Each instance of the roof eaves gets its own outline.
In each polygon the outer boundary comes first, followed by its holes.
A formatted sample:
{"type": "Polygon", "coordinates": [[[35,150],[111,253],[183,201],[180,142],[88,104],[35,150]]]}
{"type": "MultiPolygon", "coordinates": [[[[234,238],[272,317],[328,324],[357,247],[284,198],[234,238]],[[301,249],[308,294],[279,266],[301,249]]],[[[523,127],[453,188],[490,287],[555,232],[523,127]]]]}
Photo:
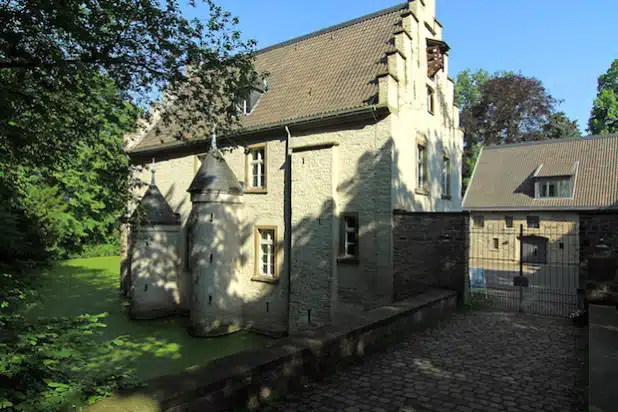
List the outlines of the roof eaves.
{"type": "Polygon", "coordinates": [[[270,51],[290,45],[327,33],[360,23],[387,14],[408,8],[408,2],[398,5],[375,12],[335,25],[313,32],[279,43],[266,47],[257,51],[256,55],[262,54],[270,51]]]}
{"type": "MultiPolygon", "coordinates": [[[[241,129],[226,136],[222,136],[222,138],[231,137],[238,137],[255,133],[268,131],[286,126],[292,127],[293,126],[316,123],[322,121],[360,114],[367,112],[389,112],[389,105],[381,104],[375,105],[368,105],[340,111],[315,115],[297,119],[283,121],[266,125],[262,125],[250,128],[241,129]]],[[[208,141],[207,139],[196,139],[194,140],[169,142],[145,147],[126,150],[126,153],[130,155],[142,155],[170,150],[183,147],[190,147],[194,145],[201,145],[208,141]]]]}
{"type": "Polygon", "coordinates": [[[591,135],[580,137],[573,137],[556,139],[552,139],[536,141],[516,143],[493,145],[486,146],[486,150],[493,150],[509,148],[514,147],[522,147],[539,145],[564,143],[569,142],[587,140],[593,140],[614,138],[618,138],[618,132],[613,134],[595,135],[591,135]]]}
{"type": "Polygon", "coordinates": [[[555,211],[563,211],[567,212],[572,211],[593,211],[614,210],[618,209],[618,207],[612,207],[614,206],[607,207],[595,205],[585,205],[583,206],[541,206],[543,207],[535,206],[485,206],[463,207],[463,211],[474,212],[490,212],[494,211],[496,212],[513,211],[532,212],[555,211]]]}

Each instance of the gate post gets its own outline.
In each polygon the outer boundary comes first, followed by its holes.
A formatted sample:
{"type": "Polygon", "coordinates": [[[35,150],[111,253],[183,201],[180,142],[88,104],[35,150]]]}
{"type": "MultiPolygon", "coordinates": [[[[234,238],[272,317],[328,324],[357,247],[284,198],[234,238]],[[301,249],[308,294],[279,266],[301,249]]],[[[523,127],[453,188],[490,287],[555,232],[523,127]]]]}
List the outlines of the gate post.
{"type": "MultiPolygon", "coordinates": [[[[519,268],[519,273],[520,279],[523,279],[523,224],[520,224],[520,235],[519,239],[520,243],[519,268]]],[[[519,309],[518,307],[519,312],[523,312],[523,286],[520,282],[519,285],[519,309]]]]}

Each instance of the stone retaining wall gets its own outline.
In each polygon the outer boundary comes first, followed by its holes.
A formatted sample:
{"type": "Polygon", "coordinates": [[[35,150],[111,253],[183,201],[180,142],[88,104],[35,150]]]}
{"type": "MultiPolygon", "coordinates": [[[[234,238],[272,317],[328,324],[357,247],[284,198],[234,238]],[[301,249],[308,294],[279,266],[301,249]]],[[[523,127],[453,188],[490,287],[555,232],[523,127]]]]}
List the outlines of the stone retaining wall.
{"type": "Polygon", "coordinates": [[[468,272],[469,248],[469,215],[465,213],[427,213],[395,211],[393,216],[394,224],[393,238],[394,251],[393,256],[394,300],[399,301],[423,293],[430,288],[443,288],[455,291],[462,297],[468,272]]]}
{"type": "Polygon", "coordinates": [[[154,379],[141,389],[119,394],[88,408],[88,412],[119,410],[140,412],[221,411],[241,407],[256,409],[264,402],[277,395],[290,391],[307,381],[332,372],[343,362],[364,356],[369,351],[378,349],[398,335],[433,324],[454,310],[457,303],[456,293],[442,290],[432,290],[419,296],[370,311],[352,320],[348,319],[345,325],[332,325],[279,340],[264,348],[245,351],[217,360],[194,370],[154,379]]]}

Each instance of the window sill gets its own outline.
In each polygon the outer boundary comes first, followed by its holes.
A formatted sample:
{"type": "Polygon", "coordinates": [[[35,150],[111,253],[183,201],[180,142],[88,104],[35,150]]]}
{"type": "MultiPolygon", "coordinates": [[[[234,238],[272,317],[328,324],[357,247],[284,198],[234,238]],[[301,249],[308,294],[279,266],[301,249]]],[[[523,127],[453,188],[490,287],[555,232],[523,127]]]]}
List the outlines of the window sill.
{"type": "Polygon", "coordinates": [[[279,278],[276,278],[264,276],[259,276],[259,275],[251,278],[251,281],[258,282],[273,284],[278,284],[279,282],[279,278]]]}
{"type": "Polygon", "coordinates": [[[421,189],[417,188],[416,190],[415,188],[415,193],[419,195],[428,196],[429,196],[429,192],[425,189],[421,189]]]}
{"type": "Polygon", "coordinates": [[[360,262],[358,257],[351,257],[341,256],[337,258],[337,263],[345,264],[358,265],[360,262]]]}
{"type": "Polygon", "coordinates": [[[267,188],[248,188],[244,190],[244,193],[249,194],[267,194],[268,192],[267,188]]]}

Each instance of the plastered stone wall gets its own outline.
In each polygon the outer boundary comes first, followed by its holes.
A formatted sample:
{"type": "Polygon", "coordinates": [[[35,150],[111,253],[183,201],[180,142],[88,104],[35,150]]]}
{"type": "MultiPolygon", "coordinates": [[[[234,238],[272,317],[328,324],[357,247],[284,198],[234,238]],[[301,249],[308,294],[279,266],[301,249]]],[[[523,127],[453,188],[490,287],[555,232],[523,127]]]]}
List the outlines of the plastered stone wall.
{"type": "Polygon", "coordinates": [[[457,292],[461,298],[464,292],[468,268],[469,245],[468,230],[468,215],[464,213],[443,213],[395,212],[394,217],[394,229],[393,233],[394,243],[394,300],[397,301],[418,295],[432,288],[444,288],[457,292]]]}
{"type": "Polygon", "coordinates": [[[191,221],[191,238],[190,259],[192,270],[192,286],[193,294],[190,314],[192,333],[199,336],[221,326],[243,324],[243,293],[237,268],[241,259],[240,250],[240,234],[237,229],[242,221],[241,209],[242,205],[240,197],[236,196],[221,200],[211,199],[203,202],[199,195],[195,195],[191,221]]]}
{"type": "MultiPolygon", "coordinates": [[[[448,56],[445,56],[445,68],[439,72],[431,80],[427,75],[427,63],[426,42],[428,38],[442,40],[442,27],[435,19],[435,0],[423,2],[417,1],[411,2],[410,6],[418,21],[411,15],[404,18],[403,25],[408,34],[403,32],[396,35],[395,46],[402,56],[398,65],[403,66],[398,72],[399,98],[397,112],[392,115],[393,159],[392,209],[412,211],[461,211],[461,167],[463,148],[463,134],[459,127],[459,110],[454,104],[454,84],[448,77],[448,56]],[[428,159],[427,175],[428,175],[427,193],[417,193],[417,143],[422,143],[425,147],[428,159]],[[447,155],[451,161],[449,198],[443,198],[441,191],[441,171],[443,155],[447,155]],[[435,108],[433,114],[428,112],[427,91],[428,86],[434,90],[435,108]]],[[[392,70],[393,63],[389,61],[389,70],[392,70]]]]}
{"type": "Polygon", "coordinates": [[[148,226],[141,227],[133,232],[133,254],[131,262],[131,315],[136,318],[154,318],[174,313],[180,305],[178,244],[180,231],[180,226],[148,226]]]}
{"type": "Polygon", "coordinates": [[[492,212],[478,213],[474,212],[470,214],[470,256],[473,261],[489,261],[518,263],[520,258],[520,245],[519,240],[520,228],[522,224],[524,236],[533,235],[544,237],[548,239],[547,254],[547,264],[579,264],[579,218],[577,213],[571,212],[543,212],[531,211],[529,212],[492,212]],[[540,228],[536,229],[527,227],[527,216],[538,216],[540,220],[540,228]],[[484,227],[475,227],[473,220],[475,215],[483,215],[485,219],[484,227]],[[505,216],[513,216],[513,228],[507,228],[505,222],[505,216]],[[498,239],[498,249],[494,248],[494,239],[498,239]]]}
{"type": "MultiPolygon", "coordinates": [[[[390,302],[392,297],[391,208],[391,192],[390,188],[391,164],[390,118],[377,121],[370,120],[340,128],[330,128],[309,132],[297,133],[292,129],[291,147],[319,145],[330,142],[337,144],[329,169],[320,169],[315,176],[300,175],[302,185],[331,188],[335,217],[331,226],[331,244],[323,245],[319,255],[328,254],[336,258],[339,252],[339,212],[358,212],[360,225],[359,241],[360,259],[357,265],[334,263],[332,271],[323,275],[333,279],[327,282],[327,290],[321,291],[332,300],[327,319],[339,313],[370,309],[390,302]]],[[[266,168],[267,193],[246,193],[243,197],[242,218],[238,228],[241,247],[233,283],[235,292],[243,301],[243,318],[246,323],[259,330],[278,333],[288,329],[288,267],[285,246],[286,233],[285,220],[286,136],[283,130],[280,135],[268,140],[266,148],[266,168]],[[278,278],[274,283],[255,278],[255,231],[258,226],[275,226],[277,230],[277,264],[278,278]]],[[[156,183],[174,210],[181,213],[184,225],[189,214],[191,202],[186,191],[199,165],[195,155],[173,159],[156,161],[156,183]]],[[[223,151],[227,162],[241,183],[245,183],[247,160],[244,147],[223,151]]],[[[303,211],[304,204],[315,205],[317,199],[307,199],[300,202],[293,202],[293,210],[303,211]]],[[[186,239],[178,242],[185,269],[186,239]]],[[[141,178],[146,183],[150,178],[150,165],[145,165],[141,178]]],[[[293,226],[292,232],[302,233],[309,227],[304,224],[293,226]]],[[[302,222],[314,221],[320,216],[308,212],[302,222]]],[[[188,291],[191,285],[188,272],[183,272],[188,291]]],[[[306,306],[312,299],[307,297],[296,299],[306,306]]]]}
{"type": "Polygon", "coordinates": [[[292,263],[291,274],[292,278],[290,302],[290,332],[327,325],[332,321],[331,317],[334,305],[332,293],[336,276],[334,249],[335,219],[334,184],[335,178],[333,169],[336,162],[337,146],[333,146],[313,150],[309,149],[292,153],[292,248],[291,255],[292,263]]]}
{"type": "MultiPolygon", "coordinates": [[[[160,161],[155,158],[156,182],[157,186],[175,213],[179,213],[181,218],[181,231],[177,241],[180,260],[179,273],[180,303],[181,307],[188,310],[191,302],[191,274],[186,271],[187,267],[186,263],[187,253],[187,230],[186,223],[191,211],[192,205],[187,191],[200,163],[195,155],[160,161]]],[[[145,183],[150,183],[152,164],[146,164],[141,166],[141,172],[137,172],[139,180],[145,183]]],[[[147,184],[143,187],[134,189],[134,198],[138,200],[142,198],[147,189],[147,184]]],[[[132,209],[136,205],[130,205],[130,214],[132,209]]]]}

